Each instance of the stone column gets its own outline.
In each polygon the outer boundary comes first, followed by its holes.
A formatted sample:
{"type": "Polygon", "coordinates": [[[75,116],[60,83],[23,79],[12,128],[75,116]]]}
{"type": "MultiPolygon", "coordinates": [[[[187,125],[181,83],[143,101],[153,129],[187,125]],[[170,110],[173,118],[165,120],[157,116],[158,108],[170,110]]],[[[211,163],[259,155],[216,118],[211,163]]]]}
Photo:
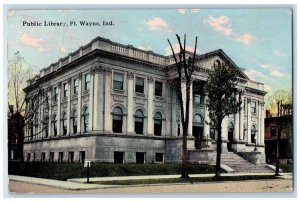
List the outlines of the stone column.
{"type": "Polygon", "coordinates": [[[112,125],[111,108],[111,88],[112,90],[111,84],[112,80],[111,79],[111,70],[108,68],[104,69],[105,77],[104,98],[105,107],[104,108],[104,131],[108,133],[111,133],[112,131],[112,125]]]}
{"type": "Polygon", "coordinates": [[[260,145],[261,137],[261,129],[260,131],[261,125],[261,104],[259,100],[258,102],[258,108],[257,112],[258,118],[257,123],[257,127],[256,138],[255,136],[256,140],[257,145],[260,145]]]}
{"type": "Polygon", "coordinates": [[[51,125],[52,121],[51,123],[52,119],[52,90],[53,90],[51,86],[48,90],[48,94],[47,92],[48,96],[47,94],[48,98],[49,110],[48,109],[49,114],[48,119],[48,132],[49,136],[48,134],[49,137],[54,135],[52,135],[51,125]]]}
{"type": "Polygon", "coordinates": [[[227,148],[228,132],[228,116],[225,116],[223,119],[221,126],[222,127],[221,132],[222,148],[222,152],[226,152],[228,151],[227,148]]]}
{"type": "MultiPolygon", "coordinates": [[[[206,105],[205,103],[204,121],[204,137],[209,137],[210,140],[210,127],[209,122],[210,124],[209,112],[208,107],[206,105]]],[[[204,98],[206,101],[206,96],[204,98]]]]}
{"type": "Polygon", "coordinates": [[[90,71],[90,81],[89,98],[89,119],[88,124],[89,122],[88,128],[89,126],[89,131],[92,132],[93,130],[93,115],[94,107],[93,107],[95,103],[94,102],[94,78],[95,70],[93,67],[90,71]]]}
{"type": "Polygon", "coordinates": [[[239,140],[243,140],[244,126],[244,103],[245,105],[244,101],[244,97],[242,95],[241,98],[242,103],[241,107],[241,111],[239,113],[239,140]]]}
{"type": "Polygon", "coordinates": [[[148,119],[147,128],[147,134],[150,135],[154,135],[154,127],[153,112],[153,108],[154,90],[154,81],[152,77],[148,77],[148,98],[147,105],[148,103],[147,110],[147,121],[148,119]]]}
{"type": "Polygon", "coordinates": [[[79,73],[78,78],[78,95],[77,100],[78,98],[77,103],[77,133],[80,134],[81,132],[81,127],[82,123],[81,119],[82,107],[82,73],[79,73]]]}
{"type": "MultiPolygon", "coordinates": [[[[239,138],[239,134],[240,128],[239,130],[240,123],[239,125],[240,119],[240,114],[239,112],[235,114],[234,121],[234,136],[233,138],[236,142],[239,138]]],[[[236,94],[236,100],[239,100],[240,99],[238,94],[237,96],[236,94]]]]}
{"type": "Polygon", "coordinates": [[[61,87],[62,83],[60,82],[57,87],[58,91],[57,100],[57,107],[58,105],[56,118],[57,120],[57,136],[60,136],[61,134],[61,87]]]}
{"type": "Polygon", "coordinates": [[[176,90],[173,88],[171,89],[172,93],[172,101],[171,99],[172,105],[172,122],[171,126],[172,125],[171,129],[172,131],[171,130],[172,135],[170,135],[176,137],[177,135],[177,126],[178,128],[177,123],[177,101],[176,90]]]}
{"type": "Polygon", "coordinates": [[[190,97],[189,112],[189,116],[188,131],[188,136],[192,137],[190,136],[192,136],[193,122],[193,81],[191,81],[190,88],[189,99],[190,97]]]}
{"type": "Polygon", "coordinates": [[[71,83],[72,79],[70,78],[68,81],[68,96],[67,100],[68,98],[67,104],[68,102],[67,107],[67,135],[70,135],[71,133],[71,124],[72,126],[71,122],[72,118],[71,120],[72,113],[71,115],[71,83]]]}
{"type": "Polygon", "coordinates": [[[222,133],[221,131],[222,135],[221,133],[222,140],[228,140],[228,116],[226,116],[223,118],[222,125],[221,123],[222,131],[221,129],[222,133]]]}
{"type": "Polygon", "coordinates": [[[261,105],[261,135],[260,139],[261,137],[260,143],[261,145],[265,145],[264,142],[265,136],[264,138],[265,125],[265,121],[264,123],[265,117],[264,102],[262,102],[261,105]]]}
{"type": "Polygon", "coordinates": [[[134,76],[132,72],[129,72],[127,76],[128,80],[128,86],[127,91],[128,89],[127,104],[127,115],[128,113],[127,120],[127,133],[134,133],[134,129],[133,108],[134,102],[133,98],[134,82],[134,76]]]}
{"type": "Polygon", "coordinates": [[[251,100],[249,97],[247,100],[247,140],[246,138],[247,142],[247,143],[251,143],[251,100]]]}
{"type": "Polygon", "coordinates": [[[39,115],[38,113],[39,117],[39,126],[38,128],[39,132],[38,130],[39,136],[38,134],[39,138],[39,139],[43,139],[44,135],[44,129],[43,131],[44,122],[43,124],[44,120],[43,121],[44,116],[43,118],[44,105],[43,100],[44,102],[43,97],[44,99],[43,95],[44,96],[43,94],[39,96],[39,115]]]}
{"type": "Polygon", "coordinates": [[[99,66],[95,68],[94,81],[94,98],[93,96],[94,101],[93,108],[94,108],[93,121],[93,126],[94,130],[98,131],[101,130],[103,131],[103,122],[104,116],[103,118],[104,110],[104,84],[103,69],[99,66]]]}

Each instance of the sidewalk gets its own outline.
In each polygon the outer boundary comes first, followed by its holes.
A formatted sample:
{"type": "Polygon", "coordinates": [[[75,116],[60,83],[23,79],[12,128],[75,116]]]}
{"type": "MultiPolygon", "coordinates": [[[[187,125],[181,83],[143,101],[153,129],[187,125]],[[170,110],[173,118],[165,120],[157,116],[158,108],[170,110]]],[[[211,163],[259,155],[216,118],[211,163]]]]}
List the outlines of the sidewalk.
{"type": "MultiPolygon", "coordinates": [[[[111,185],[91,184],[86,183],[87,178],[79,178],[69,179],[66,181],[53,180],[41,178],[28,177],[22,176],[9,175],[9,180],[14,181],[34,184],[48,186],[53,187],[70,190],[79,190],[100,189],[122,187],[121,185],[111,185]]],[[[152,175],[148,176],[129,176],[107,177],[94,177],[89,179],[90,182],[95,182],[121,180],[128,180],[133,179],[131,180],[146,179],[158,179],[175,178],[179,178],[181,175],[152,175]]],[[[249,175],[256,176],[270,176],[275,174],[273,173],[254,173],[256,174],[250,173],[224,173],[220,176],[251,176],[249,175]]],[[[201,177],[205,178],[208,177],[212,177],[216,174],[190,174],[189,177],[201,177]]],[[[292,173],[283,173],[277,178],[286,179],[292,179],[292,173]]]]}

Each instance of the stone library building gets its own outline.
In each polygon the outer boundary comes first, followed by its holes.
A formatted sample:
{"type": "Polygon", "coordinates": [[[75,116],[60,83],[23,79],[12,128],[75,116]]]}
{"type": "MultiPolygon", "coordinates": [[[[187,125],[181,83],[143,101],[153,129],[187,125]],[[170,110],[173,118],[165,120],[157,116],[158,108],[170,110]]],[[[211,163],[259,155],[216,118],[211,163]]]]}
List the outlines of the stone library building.
{"type": "MultiPolygon", "coordinates": [[[[182,139],[182,126],[180,122],[180,111],[177,93],[170,81],[178,76],[175,66],[175,62],[172,55],[166,56],[136,48],[131,45],[123,45],[101,37],[97,37],[85,45],[41,70],[28,84],[25,89],[27,109],[35,105],[40,104],[32,119],[26,124],[24,146],[24,161],[79,162],[89,160],[93,162],[124,163],[181,163],[182,139]],[[42,96],[38,99],[33,99],[42,88],[46,96],[42,96]]],[[[192,87],[190,94],[191,101],[189,114],[188,143],[189,161],[196,163],[215,163],[217,131],[208,124],[209,120],[208,111],[205,104],[206,95],[204,87],[207,81],[208,74],[214,64],[224,63],[238,71],[238,88],[244,93],[238,98],[242,100],[242,108],[239,113],[230,115],[224,118],[222,124],[222,152],[238,154],[257,164],[265,164],[264,125],[265,112],[264,105],[264,84],[250,79],[239,66],[234,63],[225,52],[220,49],[211,52],[196,55],[192,87]]]]}

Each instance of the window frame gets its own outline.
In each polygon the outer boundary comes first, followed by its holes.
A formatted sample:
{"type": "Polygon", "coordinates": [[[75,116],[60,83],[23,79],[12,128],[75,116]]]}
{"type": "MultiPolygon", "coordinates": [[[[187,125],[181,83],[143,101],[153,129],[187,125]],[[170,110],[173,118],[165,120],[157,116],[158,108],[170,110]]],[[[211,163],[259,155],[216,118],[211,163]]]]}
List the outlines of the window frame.
{"type": "Polygon", "coordinates": [[[162,136],[163,124],[163,117],[161,112],[156,112],[154,116],[154,135],[157,136],[162,136]],[[158,131],[158,125],[160,125],[159,133],[155,133],[158,131]],[[161,115],[159,116],[161,117],[156,117],[157,114],[161,115]],[[160,123],[157,122],[159,121],[160,123]]]}
{"type": "Polygon", "coordinates": [[[67,114],[65,111],[63,114],[63,120],[62,118],[63,122],[62,124],[63,130],[63,136],[67,135],[68,125],[67,121],[68,117],[67,119],[67,114]]]}
{"type": "Polygon", "coordinates": [[[116,91],[124,91],[124,82],[125,78],[124,77],[124,73],[118,72],[114,72],[113,75],[113,90],[116,91]],[[116,76],[121,76],[120,79],[122,76],[122,81],[118,81],[116,78],[118,77],[116,76]],[[120,88],[119,88],[117,84],[120,84],[120,88]]]}
{"type": "Polygon", "coordinates": [[[91,75],[92,74],[88,73],[84,75],[84,89],[85,91],[90,90],[91,76],[91,75]],[[89,78],[88,80],[86,79],[89,78]]]}
{"type": "Polygon", "coordinates": [[[63,83],[63,97],[66,98],[68,97],[68,92],[69,88],[68,87],[68,83],[63,83]]]}
{"type": "Polygon", "coordinates": [[[112,129],[113,133],[121,133],[124,131],[122,130],[123,124],[123,119],[124,113],[121,107],[118,106],[114,107],[114,108],[112,112],[112,129]],[[116,112],[117,109],[120,109],[120,113],[116,112]],[[117,125],[120,124],[122,125],[117,125]]]}
{"type": "Polygon", "coordinates": [[[154,86],[154,95],[157,97],[163,97],[163,82],[161,81],[155,81],[154,86]],[[161,84],[161,88],[160,91],[156,91],[158,90],[157,85],[157,84],[161,84]],[[159,92],[161,93],[158,93],[159,92]]]}
{"type": "Polygon", "coordinates": [[[135,133],[138,134],[143,135],[144,133],[144,119],[145,117],[143,111],[140,109],[136,110],[134,117],[136,119],[134,120],[135,126],[135,133]],[[137,112],[141,112],[140,116],[139,114],[138,116],[137,112]],[[140,127],[142,128],[138,128],[138,133],[137,131],[137,127],[140,127]],[[138,122],[138,126],[137,125],[138,122]],[[141,134],[140,132],[141,130],[141,134]]]}
{"type": "Polygon", "coordinates": [[[77,78],[73,79],[73,93],[74,95],[78,95],[79,87],[79,80],[80,79],[77,78]]]}
{"type": "Polygon", "coordinates": [[[140,94],[144,94],[145,92],[145,79],[141,77],[135,77],[135,93],[140,94]],[[137,85],[137,81],[139,80],[142,81],[142,85],[137,85]],[[140,89],[141,89],[141,91],[137,90],[140,89]]]}
{"type": "Polygon", "coordinates": [[[251,101],[250,104],[250,110],[251,114],[256,114],[257,112],[257,103],[255,101],[251,101]],[[253,105],[254,103],[254,107],[253,105]]]}

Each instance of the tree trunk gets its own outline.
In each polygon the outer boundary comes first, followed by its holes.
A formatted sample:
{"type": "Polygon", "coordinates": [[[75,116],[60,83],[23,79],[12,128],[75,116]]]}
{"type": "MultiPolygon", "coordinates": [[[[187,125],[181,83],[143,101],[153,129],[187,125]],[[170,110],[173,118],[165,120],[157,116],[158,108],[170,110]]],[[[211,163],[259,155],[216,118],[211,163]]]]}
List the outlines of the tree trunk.
{"type": "Polygon", "coordinates": [[[220,168],[221,162],[221,152],[222,152],[221,148],[222,144],[221,133],[221,124],[222,120],[220,119],[218,119],[217,128],[218,133],[217,142],[217,151],[216,168],[216,173],[215,177],[218,178],[220,177],[221,171],[221,166],[220,168]]]}
{"type": "Polygon", "coordinates": [[[181,177],[182,178],[186,179],[189,178],[188,173],[188,160],[187,143],[187,134],[188,130],[187,126],[184,126],[187,124],[184,124],[183,127],[183,135],[182,152],[182,170],[181,168],[182,172],[181,177]]]}

